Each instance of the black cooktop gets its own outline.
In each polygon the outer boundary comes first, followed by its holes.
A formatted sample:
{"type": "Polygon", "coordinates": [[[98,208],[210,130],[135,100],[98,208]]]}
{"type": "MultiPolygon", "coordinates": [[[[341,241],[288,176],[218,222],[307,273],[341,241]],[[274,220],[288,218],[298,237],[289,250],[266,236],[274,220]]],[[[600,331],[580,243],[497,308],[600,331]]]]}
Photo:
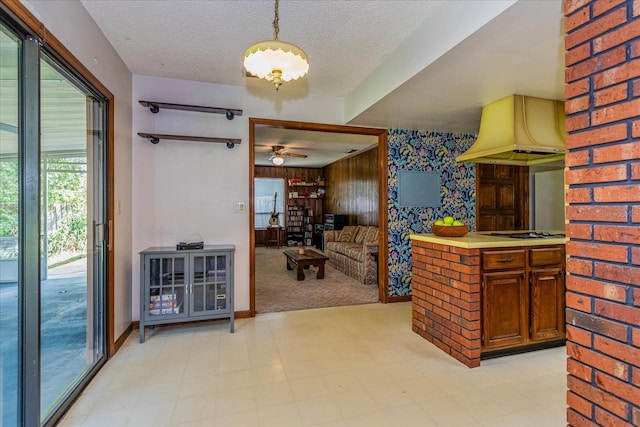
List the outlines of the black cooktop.
{"type": "Polygon", "coordinates": [[[489,235],[501,237],[512,238],[526,239],[535,238],[558,238],[565,237],[565,234],[556,234],[547,232],[537,231],[523,231],[525,232],[503,233],[490,233],[489,235]]]}

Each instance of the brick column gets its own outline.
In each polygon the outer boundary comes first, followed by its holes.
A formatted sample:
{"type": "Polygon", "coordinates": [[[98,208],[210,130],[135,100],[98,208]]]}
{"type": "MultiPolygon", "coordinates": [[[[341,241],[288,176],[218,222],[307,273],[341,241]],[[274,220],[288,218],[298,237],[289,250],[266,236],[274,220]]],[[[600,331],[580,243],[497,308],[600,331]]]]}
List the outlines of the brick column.
{"type": "Polygon", "coordinates": [[[479,249],[466,249],[430,243],[418,240],[412,240],[412,330],[469,367],[476,367],[480,365],[481,340],[480,311],[480,282],[479,249]]]}
{"type": "Polygon", "coordinates": [[[611,425],[640,425],[640,134],[640,1],[600,0],[567,0],[565,4],[566,88],[566,127],[568,131],[566,165],[568,234],[570,241],[567,245],[567,316],[568,424],[574,426],[611,425]]]}

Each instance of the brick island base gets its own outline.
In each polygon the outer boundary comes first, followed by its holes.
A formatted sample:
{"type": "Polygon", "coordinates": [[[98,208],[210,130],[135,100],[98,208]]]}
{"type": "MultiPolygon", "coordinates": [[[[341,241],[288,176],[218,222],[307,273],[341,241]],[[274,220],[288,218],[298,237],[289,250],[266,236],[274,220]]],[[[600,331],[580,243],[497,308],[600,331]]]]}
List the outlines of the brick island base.
{"type": "Polygon", "coordinates": [[[470,368],[480,366],[481,347],[480,278],[480,249],[469,249],[443,245],[412,239],[412,330],[470,368]]]}

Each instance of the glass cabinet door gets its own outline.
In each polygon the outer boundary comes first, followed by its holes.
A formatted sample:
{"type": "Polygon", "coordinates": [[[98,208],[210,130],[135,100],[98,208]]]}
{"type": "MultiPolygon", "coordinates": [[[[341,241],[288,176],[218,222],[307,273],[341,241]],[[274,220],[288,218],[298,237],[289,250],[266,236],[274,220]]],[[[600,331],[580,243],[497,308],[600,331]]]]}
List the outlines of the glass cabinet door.
{"type": "Polygon", "coordinates": [[[202,315],[214,313],[221,313],[229,311],[228,279],[229,257],[225,254],[216,254],[214,255],[192,255],[193,275],[192,279],[191,308],[191,315],[202,315]]]}
{"type": "Polygon", "coordinates": [[[187,265],[187,260],[185,256],[168,256],[151,257],[147,260],[149,264],[147,269],[149,288],[146,298],[148,303],[147,318],[170,317],[184,317],[187,313],[185,304],[186,286],[185,278],[188,273],[186,269],[187,265]]]}

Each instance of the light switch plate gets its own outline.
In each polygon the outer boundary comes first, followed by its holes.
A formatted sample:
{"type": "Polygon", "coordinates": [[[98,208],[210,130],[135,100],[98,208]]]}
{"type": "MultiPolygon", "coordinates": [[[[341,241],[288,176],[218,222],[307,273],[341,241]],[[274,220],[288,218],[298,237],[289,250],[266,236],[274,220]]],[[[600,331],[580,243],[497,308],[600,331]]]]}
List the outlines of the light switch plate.
{"type": "Polygon", "coordinates": [[[235,202],[234,207],[234,213],[244,213],[245,211],[245,202],[239,201],[241,202],[235,202]]]}

